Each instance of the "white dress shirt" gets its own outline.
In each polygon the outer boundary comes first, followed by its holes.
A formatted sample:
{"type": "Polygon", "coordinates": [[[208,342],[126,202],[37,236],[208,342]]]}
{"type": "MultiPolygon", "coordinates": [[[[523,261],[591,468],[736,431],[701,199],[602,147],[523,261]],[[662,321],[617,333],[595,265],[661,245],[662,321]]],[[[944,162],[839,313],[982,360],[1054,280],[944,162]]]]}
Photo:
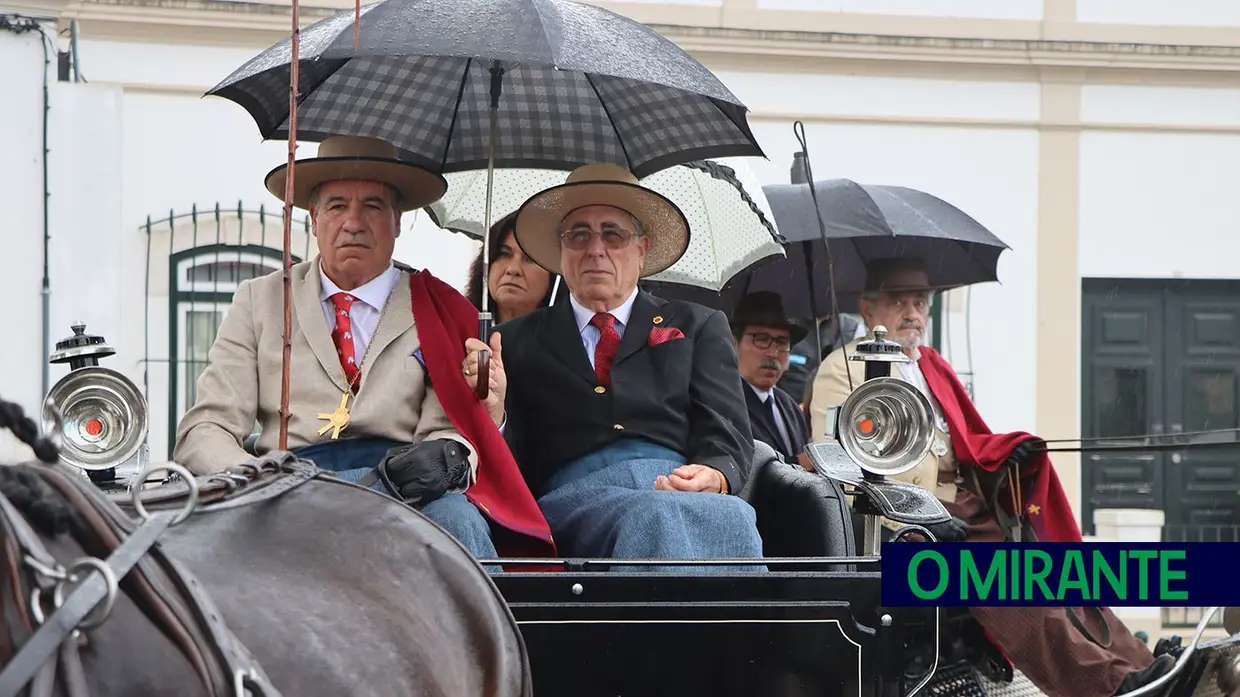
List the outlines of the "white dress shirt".
{"type": "Polygon", "coordinates": [[[775,424],[783,441],[785,448],[791,451],[792,447],[792,443],[788,429],[777,403],[772,401],[774,397],[772,390],[763,390],[746,381],[746,385],[753,391],[764,405],[764,407],[772,411],[775,424]]]}
{"type": "MultiPolygon", "coordinates": [[[[583,345],[592,367],[594,366],[596,348],[601,337],[601,330],[589,323],[596,313],[586,308],[570,294],[570,302],[579,331],[583,345]]],[[[618,334],[623,337],[625,327],[630,318],[633,305],[639,291],[635,288],[628,298],[620,306],[608,312],[616,319],[614,326],[618,334]]]]}
{"type": "MultiPolygon", "coordinates": [[[[400,278],[400,272],[390,261],[388,267],[374,279],[351,291],[345,291],[355,298],[350,310],[352,340],[359,363],[359,369],[364,360],[369,342],[375,334],[383,308],[400,278]]],[[[320,259],[319,270],[321,286],[320,300],[329,331],[334,331],[336,324],[335,306],[331,297],[342,290],[329,279],[323,271],[320,259]]]]}

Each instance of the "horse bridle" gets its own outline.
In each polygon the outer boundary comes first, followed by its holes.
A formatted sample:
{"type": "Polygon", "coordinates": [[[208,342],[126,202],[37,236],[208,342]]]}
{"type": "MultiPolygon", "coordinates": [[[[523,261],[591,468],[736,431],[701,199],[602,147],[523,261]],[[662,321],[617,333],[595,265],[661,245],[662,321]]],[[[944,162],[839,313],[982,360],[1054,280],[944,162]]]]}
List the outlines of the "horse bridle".
{"type": "MultiPolygon", "coordinates": [[[[213,697],[281,697],[247,649],[228,629],[210,597],[190,571],[155,545],[166,530],[188,519],[201,502],[200,483],[182,467],[170,463],[149,468],[137,478],[129,500],[139,520],[137,524],[93,485],[78,483],[80,477],[61,471],[58,465],[34,466],[39,477],[66,499],[109,552],[104,560],[87,555],[66,566],[57,562],[26,519],[5,496],[0,495],[0,515],[8,525],[4,543],[17,567],[27,569],[25,577],[33,580],[23,625],[37,627],[0,673],[0,697],[14,697],[30,684],[30,697],[50,697],[59,673],[69,697],[89,697],[79,649],[82,634],[106,620],[124,581],[190,661],[213,697]],[[174,473],[185,483],[184,505],[170,510],[147,511],[140,484],[159,471],[174,473]],[[50,597],[53,611],[45,615],[44,606],[50,597]]],[[[211,494],[221,497],[267,473],[280,472],[284,457],[268,456],[204,480],[211,494]]],[[[14,580],[13,596],[23,599],[21,573],[14,580]]]]}

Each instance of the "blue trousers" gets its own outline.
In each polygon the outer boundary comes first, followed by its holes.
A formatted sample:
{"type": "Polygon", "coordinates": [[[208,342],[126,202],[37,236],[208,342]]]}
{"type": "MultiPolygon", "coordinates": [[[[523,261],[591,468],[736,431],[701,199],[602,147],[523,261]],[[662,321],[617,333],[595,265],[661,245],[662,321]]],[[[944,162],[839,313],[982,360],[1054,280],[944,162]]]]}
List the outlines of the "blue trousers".
{"type": "MultiPolygon", "coordinates": [[[[311,461],[319,467],[333,472],[342,479],[355,483],[375,469],[389,449],[404,444],[397,441],[381,438],[367,437],[321,442],[291,451],[300,458],[311,461]]],[[[498,555],[491,537],[490,525],[480,512],[462,493],[449,493],[421,507],[421,512],[448,532],[465,546],[476,559],[495,559],[498,555]]],[[[376,482],[370,489],[391,495],[381,482],[376,482]]]]}
{"type": "MultiPolygon", "coordinates": [[[[656,490],[654,481],[658,475],[666,475],[686,461],[678,453],[645,441],[624,440],[567,464],[550,479],[548,492],[538,499],[562,555],[574,557],[648,559],[762,559],[762,542],[756,526],[756,511],[745,501],[732,495],[656,490]]],[[[687,573],[751,573],[768,571],[764,565],[695,566],[615,566],[611,571],[687,573]]]]}

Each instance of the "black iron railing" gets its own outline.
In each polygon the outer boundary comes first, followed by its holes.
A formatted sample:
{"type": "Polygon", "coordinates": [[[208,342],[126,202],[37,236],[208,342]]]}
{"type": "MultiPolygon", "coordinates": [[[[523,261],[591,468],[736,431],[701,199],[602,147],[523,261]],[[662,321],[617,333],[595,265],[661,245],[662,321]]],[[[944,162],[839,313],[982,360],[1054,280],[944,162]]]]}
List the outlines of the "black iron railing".
{"type": "MultiPolygon", "coordinates": [[[[1240,542],[1240,524],[1232,524],[1202,525],[1167,525],[1163,527],[1162,541],[1171,543],[1182,542],[1240,542]]],[[[1198,607],[1161,607],[1161,620],[1164,628],[1173,629],[1194,629],[1204,615],[1206,608],[1198,607]]],[[[1221,613],[1210,620],[1208,627],[1222,627],[1221,613]]]]}

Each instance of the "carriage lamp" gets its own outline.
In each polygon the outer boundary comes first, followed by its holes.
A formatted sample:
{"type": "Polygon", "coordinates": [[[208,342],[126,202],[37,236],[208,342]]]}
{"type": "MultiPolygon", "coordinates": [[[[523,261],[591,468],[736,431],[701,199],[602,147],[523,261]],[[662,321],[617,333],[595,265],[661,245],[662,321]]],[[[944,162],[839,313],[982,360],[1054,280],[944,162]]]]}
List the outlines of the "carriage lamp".
{"type": "Polygon", "coordinates": [[[907,363],[911,361],[903,351],[903,347],[897,343],[886,339],[887,331],[886,326],[878,325],[873,328],[875,339],[862,341],[858,343],[853,354],[847,357],[853,361],[861,361],[865,363],[865,381],[891,376],[891,365],[895,363],[907,363]]]}
{"type": "Polygon", "coordinates": [[[100,336],[86,335],[84,322],[76,322],[72,325],[73,335],[58,342],[49,363],[68,363],[71,370],[50,389],[43,402],[43,427],[45,431],[55,428],[60,431],[60,462],[83,470],[92,481],[104,488],[125,488],[128,477],[145,467],[147,458],[148,411],[145,397],[135,383],[119,372],[99,365],[99,359],[116,353],[100,336]]]}
{"type": "Polygon", "coordinates": [[[836,438],[847,455],[867,474],[876,477],[896,476],[915,468],[930,451],[934,435],[931,425],[931,406],[925,396],[914,386],[898,378],[876,377],[859,385],[836,411],[836,438]]]}

